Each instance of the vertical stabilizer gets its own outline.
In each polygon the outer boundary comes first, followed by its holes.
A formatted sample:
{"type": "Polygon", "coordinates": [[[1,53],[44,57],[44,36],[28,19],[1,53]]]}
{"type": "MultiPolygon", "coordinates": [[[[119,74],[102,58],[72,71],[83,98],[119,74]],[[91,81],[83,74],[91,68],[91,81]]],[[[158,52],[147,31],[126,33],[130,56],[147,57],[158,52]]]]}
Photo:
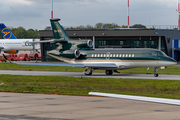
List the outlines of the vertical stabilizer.
{"type": "Polygon", "coordinates": [[[70,40],[69,36],[67,35],[63,28],[59,23],[58,21],[60,21],[60,19],[50,19],[51,24],[54,37],[54,39],[66,38],[64,39],[66,40],[70,40]]]}
{"type": "Polygon", "coordinates": [[[0,28],[4,39],[17,39],[11,31],[2,23],[0,23],[0,28]]]}

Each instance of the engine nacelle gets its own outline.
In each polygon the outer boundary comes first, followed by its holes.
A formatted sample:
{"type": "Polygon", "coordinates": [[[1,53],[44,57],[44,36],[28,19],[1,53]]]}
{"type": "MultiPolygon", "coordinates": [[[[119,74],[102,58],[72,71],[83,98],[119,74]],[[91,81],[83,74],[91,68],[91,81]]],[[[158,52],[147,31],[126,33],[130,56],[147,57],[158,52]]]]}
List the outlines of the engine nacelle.
{"type": "Polygon", "coordinates": [[[20,51],[16,50],[11,50],[9,51],[4,51],[4,53],[12,54],[16,54],[20,51]]]}
{"type": "Polygon", "coordinates": [[[92,46],[93,48],[93,41],[92,40],[88,40],[87,42],[87,46],[91,48],[92,46]]]}
{"type": "Polygon", "coordinates": [[[76,50],[69,50],[61,51],[60,55],[63,57],[74,58],[79,58],[80,56],[80,52],[77,48],[76,50]]]}
{"type": "Polygon", "coordinates": [[[77,42],[76,40],[77,47],[80,48],[92,48],[93,46],[93,41],[91,40],[78,40],[77,42]]]}
{"type": "Polygon", "coordinates": [[[77,48],[74,52],[74,54],[75,58],[79,58],[80,56],[80,52],[77,48]]]}

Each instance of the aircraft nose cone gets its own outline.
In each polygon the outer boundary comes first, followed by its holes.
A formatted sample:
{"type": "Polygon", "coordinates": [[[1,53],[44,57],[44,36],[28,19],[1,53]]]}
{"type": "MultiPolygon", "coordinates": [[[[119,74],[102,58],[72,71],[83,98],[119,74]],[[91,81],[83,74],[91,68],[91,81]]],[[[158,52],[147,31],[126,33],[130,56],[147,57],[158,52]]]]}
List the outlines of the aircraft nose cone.
{"type": "Polygon", "coordinates": [[[172,65],[176,65],[177,63],[177,61],[175,59],[171,58],[172,64],[172,65]]]}

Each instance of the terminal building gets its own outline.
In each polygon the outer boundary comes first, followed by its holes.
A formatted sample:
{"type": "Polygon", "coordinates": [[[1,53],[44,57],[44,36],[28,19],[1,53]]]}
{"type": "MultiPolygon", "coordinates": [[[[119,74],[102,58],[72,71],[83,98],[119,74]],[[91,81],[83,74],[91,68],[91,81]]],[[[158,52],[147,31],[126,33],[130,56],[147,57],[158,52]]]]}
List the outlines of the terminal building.
{"type": "MultiPolygon", "coordinates": [[[[93,40],[93,44],[94,44],[93,48],[96,49],[105,49],[130,48],[152,48],[161,50],[167,54],[169,56],[174,58],[178,61],[180,61],[180,31],[178,30],[174,30],[154,29],[114,29],[112,30],[65,30],[68,36],[72,39],[81,40],[85,39],[89,39],[93,40]]],[[[55,59],[48,56],[47,55],[48,51],[53,49],[54,44],[46,43],[42,43],[41,46],[42,61],[56,61],[55,59]]],[[[50,30],[41,30],[39,31],[40,39],[41,41],[49,39],[53,39],[53,32],[50,30]]]]}

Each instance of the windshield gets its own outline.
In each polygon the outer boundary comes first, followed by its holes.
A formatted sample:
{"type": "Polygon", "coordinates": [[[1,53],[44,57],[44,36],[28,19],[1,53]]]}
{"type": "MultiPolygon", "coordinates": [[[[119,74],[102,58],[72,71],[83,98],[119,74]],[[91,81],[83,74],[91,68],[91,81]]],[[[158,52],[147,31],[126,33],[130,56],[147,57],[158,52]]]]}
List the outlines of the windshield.
{"type": "Polygon", "coordinates": [[[157,56],[159,54],[156,52],[152,52],[152,56],[157,56]]]}
{"type": "Polygon", "coordinates": [[[167,56],[164,52],[160,51],[158,52],[152,52],[152,56],[167,56]]]}
{"type": "Polygon", "coordinates": [[[158,52],[158,56],[167,56],[164,52],[160,51],[158,52]]]}

